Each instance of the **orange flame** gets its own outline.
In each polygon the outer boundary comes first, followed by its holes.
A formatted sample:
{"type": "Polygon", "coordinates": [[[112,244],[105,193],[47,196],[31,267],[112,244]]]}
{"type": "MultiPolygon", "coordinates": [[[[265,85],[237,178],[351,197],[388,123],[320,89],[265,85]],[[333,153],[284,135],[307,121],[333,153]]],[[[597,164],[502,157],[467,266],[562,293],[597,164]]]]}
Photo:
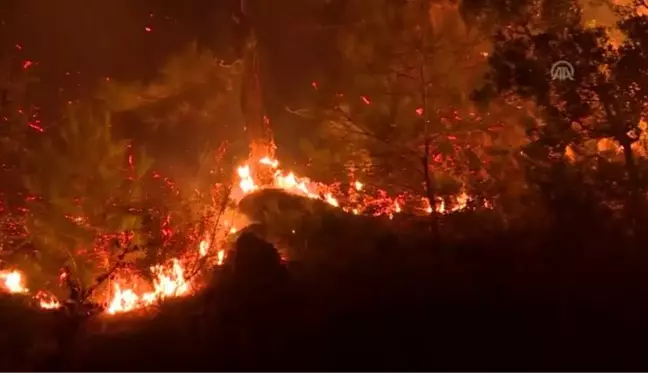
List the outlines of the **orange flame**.
{"type": "Polygon", "coordinates": [[[182,296],[189,294],[191,288],[185,277],[185,271],[182,265],[178,259],[173,259],[170,267],[159,265],[151,267],[151,271],[156,277],[153,283],[154,290],[138,294],[133,287],[124,289],[120,282],[115,282],[113,286],[113,296],[109,303],[107,310],[108,314],[114,314],[122,312],[126,312],[149,306],[166,298],[182,296]]]}
{"type": "MultiPolygon", "coordinates": [[[[1,288],[6,292],[14,294],[27,294],[29,291],[25,284],[25,277],[23,273],[17,270],[12,270],[10,271],[0,271],[1,288]]],[[[39,302],[40,307],[47,309],[55,309],[60,307],[60,304],[56,298],[56,297],[51,294],[44,291],[38,291],[33,298],[39,302]]]]}
{"type": "Polygon", "coordinates": [[[41,290],[36,293],[35,299],[39,300],[39,304],[41,308],[48,309],[57,309],[61,307],[61,305],[54,295],[51,294],[41,290]]]}
{"type": "MultiPolygon", "coordinates": [[[[128,281],[122,277],[113,281],[109,293],[106,312],[112,314],[127,312],[146,307],[168,298],[190,295],[198,286],[191,283],[185,276],[187,261],[175,258],[166,264],[153,266],[149,269],[154,276],[153,282],[148,284],[142,279],[128,281]],[[149,291],[138,291],[138,284],[149,291]]],[[[236,201],[251,192],[268,187],[279,188],[286,192],[324,201],[332,206],[341,207],[340,202],[334,196],[330,186],[314,182],[307,178],[300,178],[292,172],[280,171],[278,161],[267,156],[258,160],[257,165],[272,173],[272,178],[260,186],[255,179],[253,169],[249,163],[238,167],[236,171],[239,178],[238,189],[233,191],[233,197],[236,201]]],[[[27,293],[24,276],[17,270],[0,272],[0,288],[11,293],[27,293]]],[[[34,298],[38,300],[41,307],[45,309],[59,308],[61,304],[54,296],[43,291],[39,291],[34,298]]],[[[363,195],[363,199],[352,201],[353,205],[346,204],[343,209],[354,214],[362,214],[366,205],[379,200],[363,195]]],[[[443,200],[438,201],[437,208],[439,212],[457,211],[465,207],[469,196],[463,193],[455,197],[453,208],[447,209],[443,200]]],[[[402,211],[402,203],[395,199],[387,200],[386,207],[374,215],[386,214],[390,218],[402,211]]],[[[199,258],[207,257],[215,244],[209,239],[202,239],[197,246],[197,253],[199,258]]],[[[216,265],[222,265],[226,257],[226,251],[220,248],[214,251],[216,265]]],[[[226,235],[236,233],[238,229],[226,222],[219,229],[226,235]]],[[[357,180],[352,183],[356,198],[364,189],[363,183],[357,180]]],[[[422,200],[421,210],[431,213],[432,209],[426,199],[422,200]]],[[[385,202],[383,197],[380,201],[385,202]]]]}
{"type": "Polygon", "coordinates": [[[24,282],[25,282],[23,274],[20,271],[14,270],[10,271],[6,271],[0,272],[0,281],[2,281],[2,285],[7,292],[12,293],[26,293],[29,291],[26,287],[24,282]]]}

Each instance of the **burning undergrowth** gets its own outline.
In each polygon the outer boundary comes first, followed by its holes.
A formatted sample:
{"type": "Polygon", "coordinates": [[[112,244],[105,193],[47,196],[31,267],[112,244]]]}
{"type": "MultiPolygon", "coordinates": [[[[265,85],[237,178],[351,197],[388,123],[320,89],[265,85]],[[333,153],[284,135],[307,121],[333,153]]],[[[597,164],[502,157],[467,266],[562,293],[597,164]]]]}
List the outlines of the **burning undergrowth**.
{"type": "MultiPolygon", "coordinates": [[[[195,294],[204,284],[204,275],[224,262],[235,233],[252,223],[262,226],[267,239],[276,245],[284,259],[297,260],[304,255],[336,256],[336,242],[342,235],[354,242],[369,241],[371,232],[382,231],[377,226],[391,220],[405,209],[425,215],[431,210],[425,199],[415,196],[389,196],[381,190],[369,190],[358,180],[352,180],[344,191],[339,185],[324,185],[281,170],[277,161],[267,157],[241,166],[236,170],[236,182],[231,186],[217,186],[220,198],[212,198],[212,203],[200,213],[203,217],[199,223],[174,231],[171,226],[168,215],[158,214],[157,221],[160,227],[156,245],[141,245],[128,230],[116,235],[100,237],[91,250],[103,264],[104,274],[85,286],[74,283],[73,271],[61,272],[57,281],[59,289],[80,287],[84,297],[102,306],[104,314],[117,314],[145,308],[165,300],[195,294]]],[[[10,267],[0,273],[0,284],[5,292],[22,294],[33,299],[42,309],[59,309],[66,299],[53,290],[29,289],[26,273],[10,267]]],[[[464,207],[469,198],[463,194],[456,197],[451,208],[446,207],[446,201],[438,201],[437,210],[441,212],[458,210],[464,207]]],[[[82,215],[70,219],[80,225],[86,221],[82,215]]]]}

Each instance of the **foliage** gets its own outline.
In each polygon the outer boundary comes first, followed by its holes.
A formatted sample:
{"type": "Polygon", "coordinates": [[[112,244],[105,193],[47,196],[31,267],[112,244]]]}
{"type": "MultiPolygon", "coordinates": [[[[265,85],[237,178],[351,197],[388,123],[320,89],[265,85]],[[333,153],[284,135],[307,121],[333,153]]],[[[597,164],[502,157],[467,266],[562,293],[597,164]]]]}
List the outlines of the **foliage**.
{"type": "MultiPolygon", "coordinates": [[[[0,63],[0,156],[2,163],[0,174],[4,181],[0,189],[5,198],[13,197],[15,193],[20,191],[20,184],[13,181],[18,180],[17,171],[23,151],[31,143],[34,138],[39,136],[42,129],[37,110],[32,106],[28,100],[31,86],[38,81],[31,65],[20,65],[15,58],[1,58],[0,63]]],[[[10,198],[11,205],[16,205],[14,198],[10,198]]]]}
{"type": "Polygon", "coordinates": [[[20,260],[33,260],[32,251],[26,240],[26,234],[24,226],[25,218],[25,192],[21,177],[21,162],[26,151],[41,137],[43,129],[37,108],[31,105],[29,98],[34,83],[38,82],[31,61],[20,62],[13,56],[0,57],[0,160],[0,177],[3,181],[0,186],[0,258],[4,261],[14,263],[20,260]]]}
{"type": "Polygon", "coordinates": [[[613,2],[606,0],[521,0],[515,2],[504,0],[462,0],[459,4],[459,8],[462,18],[469,25],[489,33],[499,28],[517,24],[527,24],[533,29],[557,28],[563,25],[584,20],[589,24],[596,25],[600,19],[592,19],[591,16],[605,15],[614,19],[614,13],[609,10],[614,8],[613,2]]]}
{"type": "Polygon", "coordinates": [[[621,44],[613,43],[606,28],[584,26],[580,20],[565,18],[559,27],[534,28],[534,21],[527,19],[499,29],[495,38],[495,51],[489,60],[492,70],[487,87],[477,93],[477,98],[487,98],[496,95],[507,98],[512,101],[531,100],[539,110],[537,119],[528,122],[528,131],[531,142],[525,149],[526,156],[533,160],[533,169],[555,180],[551,170],[564,169],[566,150],[570,159],[575,159],[597,169],[605,168],[601,156],[601,140],[613,140],[620,144],[623,153],[631,191],[638,188],[638,173],[632,145],[640,139],[640,126],[648,100],[648,83],[646,72],[648,53],[645,49],[647,17],[633,14],[620,20],[618,26],[625,36],[621,44]],[[569,61],[575,69],[574,80],[561,81],[551,79],[551,65],[560,60],[569,61]]]}
{"type": "MultiPolygon", "coordinates": [[[[121,253],[114,241],[124,242],[124,233],[131,236],[125,240],[131,245],[142,245],[140,234],[141,220],[134,212],[142,198],[141,191],[141,182],[152,162],[144,153],[136,155],[130,154],[128,141],[114,139],[111,133],[110,116],[106,113],[99,115],[89,107],[71,107],[67,119],[58,126],[55,133],[44,135],[38,147],[29,151],[24,161],[24,182],[27,189],[32,195],[29,205],[30,214],[27,224],[30,240],[37,250],[38,262],[46,273],[53,274],[65,263],[70,264],[85,283],[92,280],[99,270],[107,266],[113,256],[121,253]]],[[[142,253],[130,254],[132,260],[142,253]]]]}
{"type": "MultiPolygon", "coordinates": [[[[633,153],[617,154],[618,144],[646,144],[644,119],[648,23],[644,17],[625,16],[619,25],[627,37],[618,47],[610,46],[607,29],[582,25],[569,0],[531,1],[468,0],[476,28],[454,7],[435,2],[431,21],[419,2],[352,0],[346,9],[349,20],[339,35],[345,52],[343,80],[315,82],[321,105],[305,114],[318,126],[318,138],[300,141],[305,151],[335,176],[353,166],[375,182],[420,192],[425,169],[435,171],[434,193],[445,195],[466,187],[471,194],[497,195],[506,212],[526,208],[533,213],[504,225],[491,211],[464,211],[439,218],[445,238],[441,243],[419,229],[428,217],[406,220],[400,213],[393,220],[351,215],[320,201],[267,189],[243,198],[240,212],[265,225],[265,231],[289,252],[291,274],[290,297],[274,299],[277,307],[260,307],[252,301],[277,293],[268,280],[255,292],[206,292],[168,303],[147,321],[133,316],[94,319],[74,332],[69,347],[45,340],[60,322],[41,310],[27,313],[24,306],[0,303],[6,318],[3,367],[30,370],[43,366],[52,370],[108,368],[209,366],[213,369],[299,368],[400,367],[457,368],[508,369],[621,364],[634,368],[646,365],[644,350],[635,348],[644,338],[645,308],[645,237],[629,240],[624,228],[592,202],[592,197],[619,178],[614,159],[633,153]],[[568,219],[549,226],[535,200],[514,203],[507,197],[524,195],[528,186],[518,168],[527,164],[537,187],[555,192],[555,184],[566,184],[555,204],[568,219]],[[476,96],[490,104],[486,112],[475,109],[467,94],[481,81],[484,66],[479,31],[497,29],[486,88],[476,96]],[[575,82],[552,82],[547,72],[556,58],[573,62],[577,73],[575,82]],[[57,364],[46,360],[64,355],[67,347],[74,356],[57,364]],[[153,341],[154,348],[139,350],[135,359],[132,351],[153,341]],[[523,133],[517,122],[527,123],[529,133],[523,133]],[[111,333],[96,333],[107,326],[111,333]]],[[[148,254],[176,255],[173,251],[205,231],[212,210],[227,198],[232,167],[225,162],[233,148],[220,145],[229,135],[214,123],[229,119],[224,110],[238,95],[227,88],[232,71],[215,64],[212,56],[194,48],[171,62],[156,82],[144,84],[108,84],[102,94],[112,115],[82,107],[72,107],[69,116],[57,127],[40,134],[36,149],[26,148],[24,185],[30,192],[29,231],[41,265],[51,273],[68,261],[88,280],[121,251],[114,243],[141,244],[148,254]],[[117,137],[110,128],[113,116],[120,117],[117,137]],[[196,217],[205,217],[203,226],[194,229],[196,217]],[[148,158],[142,149],[151,149],[157,159],[148,158]],[[166,239],[170,226],[175,234],[166,239]]],[[[145,253],[139,249],[129,261],[145,253]]]]}
{"type": "Polygon", "coordinates": [[[434,3],[428,7],[428,1],[366,3],[359,0],[348,3],[345,13],[347,20],[338,35],[343,62],[343,80],[317,82],[315,87],[320,95],[317,109],[296,114],[309,115],[315,122],[320,118],[318,138],[304,142],[304,151],[310,151],[313,159],[325,163],[324,155],[330,154],[327,160],[354,169],[367,182],[390,186],[392,190],[424,193],[425,167],[429,168],[434,180],[434,193],[441,195],[453,194],[464,188],[485,195],[495,191],[494,178],[504,172],[514,172],[517,168],[512,155],[524,141],[516,122],[523,113],[505,105],[493,105],[488,113],[479,111],[471,102],[469,93],[480,84],[487,65],[486,60],[490,47],[488,38],[479,29],[470,27],[464,22],[456,5],[444,2],[434,3]],[[425,149],[425,142],[430,142],[429,155],[425,149]]]}
{"type": "Polygon", "coordinates": [[[239,60],[228,65],[208,50],[199,48],[197,43],[192,43],[163,63],[156,78],[150,82],[105,82],[97,95],[116,119],[115,132],[119,138],[131,139],[136,146],[145,147],[153,159],[154,178],[145,180],[147,198],[144,203],[146,231],[154,245],[150,245],[149,260],[159,260],[176,255],[183,250],[206,229],[214,215],[214,209],[221,205],[232,179],[234,167],[247,153],[247,143],[243,140],[244,122],[239,105],[242,65],[239,60]]]}
{"type": "Polygon", "coordinates": [[[117,121],[116,129],[119,136],[135,140],[136,144],[145,146],[156,161],[156,168],[177,179],[191,178],[200,166],[200,159],[224,142],[231,143],[231,150],[236,155],[247,149],[247,144],[242,143],[244,125],[239,106],[241,63],[226,64],[207,50],[200,49],[195,42],[183,50],[169,58],[163,65],[156,79],[149,83],[105,82],[98,95],[109,111],[115,113],[117,121]]]}

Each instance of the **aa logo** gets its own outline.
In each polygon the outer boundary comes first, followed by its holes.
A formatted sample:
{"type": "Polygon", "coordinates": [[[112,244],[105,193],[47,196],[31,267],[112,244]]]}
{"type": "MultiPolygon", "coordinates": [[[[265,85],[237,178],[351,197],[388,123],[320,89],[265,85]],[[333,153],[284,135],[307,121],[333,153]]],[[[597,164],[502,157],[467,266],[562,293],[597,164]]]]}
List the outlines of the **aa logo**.
{"type": "Polygon", "coordinates": [[[552,80],[558,80],[562,81],[569,80],[574,80],[574,68],[568,61],[561,60],[554,63],[551,68],[551,74],[552,80]]]}

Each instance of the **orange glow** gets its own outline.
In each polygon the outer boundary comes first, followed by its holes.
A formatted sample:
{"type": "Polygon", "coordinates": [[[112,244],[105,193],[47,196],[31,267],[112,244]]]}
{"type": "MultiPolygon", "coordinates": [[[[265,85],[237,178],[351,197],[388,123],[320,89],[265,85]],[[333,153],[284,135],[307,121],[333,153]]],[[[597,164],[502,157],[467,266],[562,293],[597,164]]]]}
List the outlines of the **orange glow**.
{"type": "Polygon", "coordinates": [[[39,302],[40,307],[46,309],[57,309],[61,307],[61,305],[54,295],[51,294],[44,291],[38,291],[35,297],[39,302]]]}
{"type": "MultiPolygon", "coordinates": [[[[111,280],[105,292],[96,296],[96,301],[107,305],[105,313],[110,314],[123,313],[151,306],[165,299],[190,295],[200,287],[187,278],[187,268],[191,268],[197,259],[213,256],[214,260],[206,262],[222,266],[227,256],[227,251],[222,248],[221,242],[227,235],[236,233],[241,227],[236,227],[226,220],[216,228],[216,232],[206,232],[204,238],[195,244],[195,248],[191,249],[182,257],[172,259],[165,263],[156,265],[150,268],[153,279],[152,283],[138,276],[122,274],[111,280]]],[[[348,212],[357,215],[368,213],[375,216],[382,215],[392,218],[403,211],[405,198],[389,198],[385,192],[379,191],[376,197],[368,194],[363,183],[356,180],[351,185],[353,197],[342,202],[336,198],[340,189],[297,176],[293,172],[280,170],[278,160],[268,157],[262,157],[254,162],[247,162],[236,169],[238,181],[230,197],[236,202],[249,193],[266,188],[279,188],[289,193],[323,201],[334,207],[339,207],[348,212]],[[261,182],[255,175],[272,175],[261,182]]],[[[0,289],[10,293],[29,293],[25,283],[25,277],[19,270],[0,272],[0,289]]],[[[469,199],[468,194],[462,193],[455,197],[453,206],[447,210],[444,200],[437,201],[437,210],[441,213],[460,210],[465,207],[469,199]]],[[[45,310],[58,308],[62,305],[52,294],[39,290],[34,297],[45,310]]],[[[413,209],[423,212],[431,213],[432,209],[425,198],[414,199],[419,202],[413,209]]],[[[82,222],[84,218],[78,217],[75,221],[82,222]]]]}
{"type": "Polygon", "coordinates": [[[111,314],[126,312],[145,307],[165,298],[187,295],[191,289],[185,278],[184,269],[178,260],[174,258],[170,267],[166,267],[159,265],[151,268],[152,273],[156,275],[153,285],[154,290],[139,294],[132,288],[125,288],[117,282],[113,286],[113,296],[106,311],[111,314]]]}
{"type": "Polygon", "coordinates": [[[24,277],[22,273],[16,270],[6,271],[0,272],[0,281],[2,281],[2,285],[7,292],[12,293],[27,293],[28,291],[25,285],[25,281],[24,277]]]}

